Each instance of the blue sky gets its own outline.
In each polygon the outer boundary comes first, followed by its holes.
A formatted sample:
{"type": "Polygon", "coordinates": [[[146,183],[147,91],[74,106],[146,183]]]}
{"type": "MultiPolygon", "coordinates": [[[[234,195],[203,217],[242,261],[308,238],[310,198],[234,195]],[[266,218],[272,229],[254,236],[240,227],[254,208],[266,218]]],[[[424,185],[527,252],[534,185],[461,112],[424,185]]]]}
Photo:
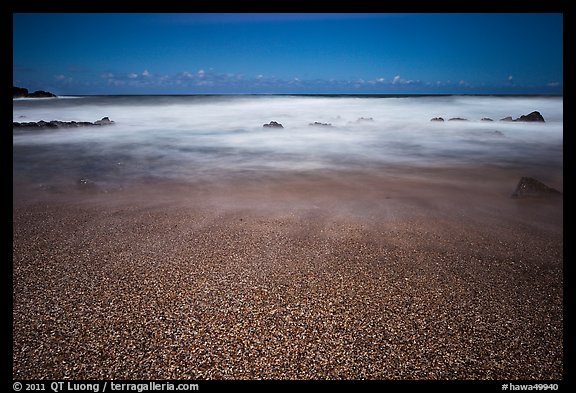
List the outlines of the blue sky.
{"type": "Polygon", "coordinates": [[[221,14],[13,14],[13,84],[33,90],[49,90],[61,95],[88,94],[256,94],[263,93],[314,94],[563,94],[563,14],[221,14]]]}

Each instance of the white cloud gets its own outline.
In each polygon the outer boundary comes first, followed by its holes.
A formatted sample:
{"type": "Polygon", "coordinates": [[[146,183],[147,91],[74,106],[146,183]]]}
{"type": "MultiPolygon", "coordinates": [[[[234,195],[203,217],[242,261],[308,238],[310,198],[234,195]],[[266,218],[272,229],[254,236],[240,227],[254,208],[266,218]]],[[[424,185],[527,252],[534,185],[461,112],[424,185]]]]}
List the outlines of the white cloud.
{"type": "Polygon", "coordinates": [[[556,87],[560,86],[560,83],[558,82],[550,82],[546,84],[546,86],[551,87],[556,87]]]}
{"type": "Polygon", "coordinates": [[[469,83],[463,80],[460,80],[459,83],[459,85],[465,87],[469,87],[470,85],[469,83]]]}
{"type": "Polygon", "coordinates": [[[65,80],[66,78],[66,76],[62,74],[58,75],[55,75],[54,78],[59,81],[65,80]]]}
{"type": "MultiPolygon", "coordinates": [[[[398,75],[390,79],[379,77],[372,79],[358,79],[354,80],[338,79],[301,79],[297,77],[285,79],[259,74],[255,74],[250,77],[232,73],[219,73],[212,70],[199,69],[193,72],[186,71],[170,74],[155,74],[145,70],[140,73],[129,72],[121,73],[105,72],[100,75],[109,85],[128,86],[136,88],[167,88],[176,87],[180,88],[209,87],[227,88],[236,89],[244,88],[248,91],[252,88],[271,88],[280,90],[291,87],[296,86],[311,90],[318,87],[322,88],[345,89],[357,88],[361,89],[365,88],[372,89],[395,85],[396,89],[408,89],[414,86],[433,86],[436,82],[425,82],[418,80],[407,80],[398,75]]],[[[446,82],[442,82],[437,85],[446,85],[446,82]]]]}
{"type": "Polygon", "coordinates": [[[507,81],[512,81],[513,80],[513,76],[511,75],[509,75],[507,79],[509,80],[507,81]]]}
{"type": "Polygon", "coordinates": [[[398,75],[397,75],[393,78],[392,83],[393,84],[412,85],[421,84],[422,82],[418,80],[407,80],[402,78],[398,75]]]}
{"type": "Polygon", "coordinates": [[[199,81],[195,84],[198,86],[213,86],[214,84],[214,82],[212,81],[207,81],[201,80],[203,81],[199,81]]]}

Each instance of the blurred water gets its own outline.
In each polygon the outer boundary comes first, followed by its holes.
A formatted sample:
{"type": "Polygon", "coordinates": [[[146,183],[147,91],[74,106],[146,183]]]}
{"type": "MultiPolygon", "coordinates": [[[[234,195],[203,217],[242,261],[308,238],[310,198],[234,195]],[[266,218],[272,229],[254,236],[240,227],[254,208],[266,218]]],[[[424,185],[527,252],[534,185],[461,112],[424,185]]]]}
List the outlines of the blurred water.
{"type": "Polygon", "coordinates": [[[170,179],[188,181],[241,174],[259,176],[270,171],[312,171],[320,169],[356,169],[393,166],[414,167],[495,165],[505,167],[548,167],[561,170],[563,159],[563,97],[431,96],[395,97],[279,96],[108,96],[59,99],[13,100],[13,121],[94,121],[106,116],[117,123],[112,126],[33,131],[17,130],[13,132],[13,178],[45,183],[55,179],[90,179],[97,182],[120,183],[149,179],[170,179]],[[501,118],[508,116],[515,118],[536,110],[544,116],[546,123],[500,122],[501,118]],[[462,117],[470,121],[430,122],[430,118],[438,116],[445,118],[462,117]],[[283,129],[261,127],[272,120],[282,123],[283,129]],[[331,127],[309,126],[316,122],[331,123],[331,127]],[[484,117],[491,117],[493,122],[479,121],[484,117]]]}

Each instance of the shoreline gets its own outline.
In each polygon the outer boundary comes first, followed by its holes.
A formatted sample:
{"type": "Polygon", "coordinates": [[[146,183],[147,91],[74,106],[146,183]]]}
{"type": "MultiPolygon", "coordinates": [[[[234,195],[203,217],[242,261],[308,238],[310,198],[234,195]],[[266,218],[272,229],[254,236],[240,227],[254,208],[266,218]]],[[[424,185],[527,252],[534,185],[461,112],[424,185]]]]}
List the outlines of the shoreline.
{"type": "MultiPolygon", "coordinates": [[[[430,169],[419,172],[383,171],[331,172],[230,180],[191,184],[168,182],[141,184],[105,192],[98,188],[42,190],[15,181],[13,211],[14,333],[14,379],[326,379],[563,379],[563,198],[520,200],[510,198],[521,172],[496,168],[430,169]]],[[[562,191],[561,174],[544,179],[562,191]]]]}

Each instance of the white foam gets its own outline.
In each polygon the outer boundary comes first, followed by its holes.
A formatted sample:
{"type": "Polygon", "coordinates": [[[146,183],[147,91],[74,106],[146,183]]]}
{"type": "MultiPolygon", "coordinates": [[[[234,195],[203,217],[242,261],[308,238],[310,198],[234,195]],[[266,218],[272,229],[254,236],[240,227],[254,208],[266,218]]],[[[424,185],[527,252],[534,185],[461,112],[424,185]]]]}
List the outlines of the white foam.
{"type": "Polygon", "coordinates": [[[35,158],[17,156],[25,147],[38,149],[37,165],[42,160],[61,163],[63,170],[73,170],[81,159],[97,172],[99,167],[105,177],[117,161],[120,168],[113,169],[116,176],[133,177],[155,175],[182,178],[193,177],[203,173],[228,172],[236,170],[260,171],[264,168],[299,170],[353,166],[399,164],[411,166],[426,165],[472,165],[486,163],[501,165],[522,165],[529,162],[540,162],[551,165],[562,165],[563,98],[559,97],[472,97],[466,96],[379,98],[276,96],[238,96],[234,97],[86,97],[82,100],[15,102],[13,108],[14,121],[94,121],[106,116],[117,123],[113,126],[38,131],[16,131],[13,136],[15,170],[23,169],[35,158]],[[502,122],[498,120],[509,115],[514,118],[538,110],[546,119],[546,123],[502,122]],[[470,119],[465,122],[431,122],[430,118],[439,116],[445,118],[460,117],[470,119]],[[263,124],[273,120],[282,123],[284,129],[262,128],[263,124]],[[332,127],[309,126],[315,122],[332,123],[332,127]],[[493,122],[479,121],[484,117],[491,117],[493,122]],[[358,122],[361,117],[374,120],[358,122]]]}

